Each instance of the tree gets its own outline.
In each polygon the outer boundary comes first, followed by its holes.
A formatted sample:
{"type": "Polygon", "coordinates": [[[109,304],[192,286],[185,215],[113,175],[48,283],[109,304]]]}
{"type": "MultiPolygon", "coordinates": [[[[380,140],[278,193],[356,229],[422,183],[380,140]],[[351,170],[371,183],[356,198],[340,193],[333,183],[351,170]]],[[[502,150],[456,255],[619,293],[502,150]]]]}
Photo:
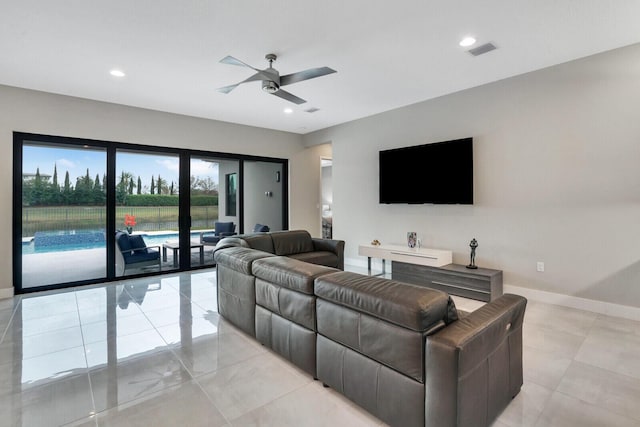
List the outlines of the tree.
{"type": "Polygon", "coordinates": [[[57,174],[57,166],[54,162],[54,170],[53,175],[52,184],[54,188],[55,189],[59,191],[59,188],[57,174]]]}
{"type": "Polygon", "coordinates": [[[205,176],[204,178],[196,177],[192,176],[190,180],[191,189],[193,194],[216,195],[218,192],[218,186],[216,182],[209,176],[205,176]]]}
{"type": "Polygon", "coordinates": [[[125,205],[128,192],[128,185],[131,178],[131,174],[124,171],[122,171],[119,183],[116,186],[116,203],[121,205],[125,205]]]}
{"type": "Polygon", "coordinates": [[[174,195],[174,183],[172,180],[170,187],[170,195],[174,195]]]}
{"type": "Polygon", "coordinates": [[[72,201],[73,193],[73,189],[70,184],[70,180],[69,173],[67,170],[65,174],[64,186],[62,192],[62,203],[66,205],[70,204],[72,201]]]}
{"type": "Polygon", "coordinates": [[[43,187],[43,182],[38,168],[37,168],[31,196],[30,205],[41,205],[43,201],[43,195],[44,191],[43,187]]]}
{"type": "Polygon", "coordinates": [[[93,204],[93,192],[94,182],[91,178],[89,173],[89,169],[87,167],[86,175],[82,177],[78,177],[76,183],[75,190],[73,193],[73,202],[80,205],[85,204],[93,204]]]}
{"type": "Polygon", "coordinates": [[[57,166],[54,162],[54,168],[52,184],[50,186],[47,190],[48,195],[47,196],[47,200],[48,204],[56,205],[60,203],[61,196],[60,192],[60,188],[58,183],[57,170],[57,166]]]}
{"type": "Polygon", "coordinates": [[[137,193],[138,195],[142,193],[142,184],[141,179],[138,175],[137,184],[137,193]]]}
{"type": "Polygon", "coordinates": [[[99,174],[96,174],[92,193],[93,197],[93,202],[98,205],[100,205],[104,204],[106,197],[106,195],[101,186],[100,181],[99,174]]]}
{"type": "Polygon", "coordinates": [[[163,193],[166,188],[166,184],[159,174],[156,183],[157,194],[159,195],[163,194],[163,193]]]}
{"type": "Polygon", "coordinates": [[[151,182],[150,194],[155,194],[155,183],[154,178],[152,175],[151,182]]]}
{"type": "Polygon", "coordinates": [[[133,178],[130,178],[129,183],[128,190],[128,194],[132,195],[133,194],[133,190],[135,185],[134,184],[133,178]]]}

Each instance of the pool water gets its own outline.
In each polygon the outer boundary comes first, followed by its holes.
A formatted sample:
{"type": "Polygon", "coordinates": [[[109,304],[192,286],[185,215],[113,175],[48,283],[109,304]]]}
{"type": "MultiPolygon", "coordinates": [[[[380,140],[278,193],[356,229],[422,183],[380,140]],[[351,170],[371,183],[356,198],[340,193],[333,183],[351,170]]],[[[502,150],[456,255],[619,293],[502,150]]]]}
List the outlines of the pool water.
{"type": "MultiPolygon", "coordinates": [[[[37,234],[32,238],[24,238],[22,244],[22,254],[28,254],[69,251],[91,249],[98,249],[106,247],[106,242],[104,238],[104,232],[100,230],[90,230],[88,231],[65,233],[49,233],[37,234]]],[[[151,234],[141,233],[147,246],[160,246],[168,240],[177,241],[180,236],[176,231],[171,233],[155,233],[151,234]]],[[[191,232],[191,240],[199,240],[200,232],[191,232]]]]}

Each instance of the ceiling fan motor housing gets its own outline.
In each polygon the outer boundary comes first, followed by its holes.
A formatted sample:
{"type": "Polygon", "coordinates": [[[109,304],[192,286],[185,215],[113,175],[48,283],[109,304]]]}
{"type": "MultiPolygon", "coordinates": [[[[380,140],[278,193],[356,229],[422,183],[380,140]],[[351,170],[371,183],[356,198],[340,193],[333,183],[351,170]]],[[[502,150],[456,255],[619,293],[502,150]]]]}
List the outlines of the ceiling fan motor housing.
{"type": "Polygon", "coordinates": [[[272,78],[267,80],[262,80],[262,90],[269,93],[274,93],[278,91],[280,86],[279,84],[280,78],[279,73],[276,69],[272,68],[270,63],[270,67],[263,70],[262,69],[262,73],[268,75],[272,78]]]}
{"type": "Polygon", "coordinates": [[[278,91],[279,90],[279,86],[273,81],[267,80],[263,80],[262,83],[262,90],[269,93],[274,93],[278,91]]]}

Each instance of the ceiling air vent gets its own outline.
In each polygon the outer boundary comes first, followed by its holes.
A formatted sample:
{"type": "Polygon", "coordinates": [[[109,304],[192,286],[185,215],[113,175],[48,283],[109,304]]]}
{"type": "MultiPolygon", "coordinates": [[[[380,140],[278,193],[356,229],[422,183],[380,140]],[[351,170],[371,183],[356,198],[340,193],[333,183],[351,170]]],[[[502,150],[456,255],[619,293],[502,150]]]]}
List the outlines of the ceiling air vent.
{"type": "Polygon", "coordinates": [[[313,113],[319,111],[319,108],[313,107],[310,108],[303,111],[305,111],[305,112],[309,113],[313,113]]]}
{"type": "Polygon", "coordinates": [[[493,44],[491,43],[487,43],[472,49],[468,50],[469,53],[474,56],[478,56],[489,52],[498,48],[493,44]]]}

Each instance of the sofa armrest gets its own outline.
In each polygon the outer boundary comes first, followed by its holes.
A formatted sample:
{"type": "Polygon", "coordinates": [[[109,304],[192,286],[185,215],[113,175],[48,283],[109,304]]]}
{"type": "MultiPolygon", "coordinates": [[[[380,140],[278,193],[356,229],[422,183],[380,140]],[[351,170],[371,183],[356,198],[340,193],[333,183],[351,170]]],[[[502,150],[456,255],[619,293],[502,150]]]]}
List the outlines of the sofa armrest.
{"type": "Polygon", "coordinates": [[[215,253],[219,250],[230,247],[241,247],[250,248],[249,244],[243,239],[238,237],[225,237],[218,241],[218,242],[215,246],[213,252],[215,260],[215,253]]]}
{"type": "Polygon", "coordinates": [[[325,251],[332,252],[336,254],[338,258],[338,264],[337,268],[344,271],[344,253],[345,241],[343,240],[324,239],[318,238],[312,238],[313,245],[315,251],[325,251]]]}
{"type": "Polygon", "coordinates": [[[519,391],[523,382],[522,357],[522,327],[527,300],[519,295],[505,294],[427,338],[425,346],[425,426],[459,427],[464,426],[489,426],[519,391]]]}

